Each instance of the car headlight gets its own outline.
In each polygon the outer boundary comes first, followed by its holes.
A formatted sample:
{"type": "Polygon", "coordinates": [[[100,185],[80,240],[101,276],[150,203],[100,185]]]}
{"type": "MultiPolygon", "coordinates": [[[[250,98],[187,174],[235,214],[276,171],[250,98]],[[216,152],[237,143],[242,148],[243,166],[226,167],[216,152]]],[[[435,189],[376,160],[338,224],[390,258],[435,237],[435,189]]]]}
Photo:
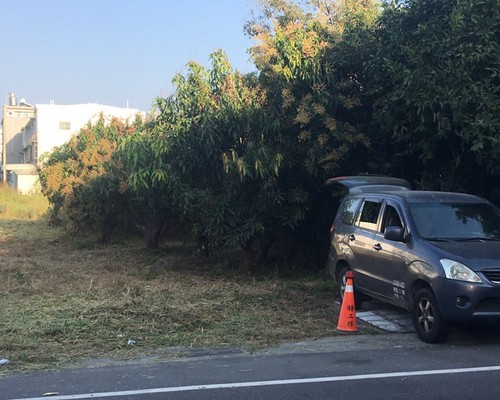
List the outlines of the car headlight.
{"type": "Polygon", "coordinates": [[[480,277],[474,272],[469,268],[463,264],[453,260],[445,259],[441,259],[440,261],[444,269],[446,277],[449,279],[458,280],[468,282],[479,283],[483,283],[480,277]]]}

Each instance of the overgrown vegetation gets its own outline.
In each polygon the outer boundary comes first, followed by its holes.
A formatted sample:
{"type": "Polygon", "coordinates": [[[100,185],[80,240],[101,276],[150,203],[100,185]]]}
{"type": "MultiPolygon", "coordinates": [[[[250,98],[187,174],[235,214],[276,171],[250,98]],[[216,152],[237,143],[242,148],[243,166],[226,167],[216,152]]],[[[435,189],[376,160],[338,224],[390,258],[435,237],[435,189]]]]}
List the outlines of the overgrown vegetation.
{"type": "Polygon", "coordinates": [[[52,204],[54,216],[75,231],[100,229],[102,243],[110,242],[113,231],[142,230],[148,248],[159,248],[164,231],[177,231],[197,242],[204,252],[237,251],[250,269],[288,268],[291,262],[316,271],[324,266],[329,226],[336,204],[323,182],[333,175],[363,172],[390,174],[408,179],[418,188],[470,191],[499,202],[498,181],[499,144],[498,137],[500,11],[496,0],[475,1],[439,0],[380,3],[376,0],[323,1],[261,0],[245,30],[258,43],[250,51],[259,73],[243,75],[233,70],[223,51],[214,52],[210,69],[191,61],[187,74],[174,77],[175,91],[170,97],[156,99],[155,119],[135,122],[127,127],[115,121],[107,125],[103,121],[85,128],[77,137],[48,156],[40,173],[43,191],[52,204]]]}
{"type": "Polygon", "coordinates": [[[128,126],[117,123],[89,125],[77,137],[48,156],[40,173],[42,188],[52,205],[55,218],[74,231],[99,230],[102,243],[111,242],[112,232],[142,231],[148,248],[159,248],[165,231],[178,231],[200,246],[206,254],[231,251],[238,252],[250,270],[289,268],[290,263],[315,270],[323,267],[328,247],[328,228],[336,203],[323,184],[331,176],[363,172],[388,174],[408,179],[416,188],[464,191],[479,194],[499,204],[499,165],[500,10],[497,0],[420,0],[381,2],[377,0],[260,0],[245,30],[257,43],[250,51],[258,72],[244,75],[233,69],[222,50],[212,54],[210,69],[191,61],[186,74],[174,77],[174,92],[166,98],[156,98],[154,119],[147,121],[138,120],[128,126]]]}
{"type": "MultiPolygon", "coordinates": [[[[275,272],[256,276],[237,266],[228,266],[229,260],[223,258],[207,260],[205,256],[196,253],[190,245],[179,241],[169,241],[168,250],[155,252],[145,249],[141,241],[133,238],[121,238],[113,244],[103,245],[79,236],[71,236],[61,227],[48,228],[46,219],[14,219],[1,214],[0,219],[0,280],[2,284],[0,323],[0,358],[8,358],[12,364],[2,367],[1,372],[70,366],[84,359],[115,358],[131,358],[146,355],[157,357],[171,357],[199,348],[243,348],[249,351],[282,342],[334,335],[338,308],[335,304],[333,282],[316,275],[284,277],[275,272]]],[[[15,196],[7,204],[18,202],[23,196],[15,196]]]]}

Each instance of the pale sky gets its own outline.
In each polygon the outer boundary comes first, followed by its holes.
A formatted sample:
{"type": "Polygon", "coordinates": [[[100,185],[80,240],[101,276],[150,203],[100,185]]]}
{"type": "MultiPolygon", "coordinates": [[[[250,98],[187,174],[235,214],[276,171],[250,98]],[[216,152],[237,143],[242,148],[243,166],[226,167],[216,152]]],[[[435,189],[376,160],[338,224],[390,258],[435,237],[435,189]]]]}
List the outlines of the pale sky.
{"type": "Polygon", "coordinates": [[[220,48],[225,50],[233,67],[243,72],[250,72],[255,69],[246,50],[254,43],[243,33],[243,27],[250,14],[251,1],[247,0],[0,0],[2,40],[0,46],[0,89],[2,104],[7,104],[9,92],[15,92],[18,100],[24,98],[29,104],[63,104],[96,103],[114,106],[135,108],[149,110],[155,97],[168,95],[172,90],[171,80],[176,73],[186,71],[185,64],[191,60],[209,66],[209,54],[220,48]]]}

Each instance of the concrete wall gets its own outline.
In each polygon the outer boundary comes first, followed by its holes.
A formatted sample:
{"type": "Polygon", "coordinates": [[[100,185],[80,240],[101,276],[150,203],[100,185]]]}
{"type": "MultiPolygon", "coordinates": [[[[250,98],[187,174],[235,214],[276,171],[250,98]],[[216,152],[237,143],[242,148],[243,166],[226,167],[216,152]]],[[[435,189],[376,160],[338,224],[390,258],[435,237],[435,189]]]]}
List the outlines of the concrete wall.
{"type": "Polygon", "coordinates": [[[38,174],[25,174],[14,171],[11,173],[12,179],[12,185],[15,190],[19,193],[29,195],[39,192],[38,178],[38,174]]]}
{"type": "Polygon", "coordinates": [[[2,133],[4,142],[2,147],[5,149],[6,161],[3,163],[10,164],[16,164],[24,162],[22,154],[23,150],[22,137],[22,131],[23,129],[34,115],[34,108],[29,106],[16,106],[4,105],[2,110],[3,114],[2,119],[2,133]]]}

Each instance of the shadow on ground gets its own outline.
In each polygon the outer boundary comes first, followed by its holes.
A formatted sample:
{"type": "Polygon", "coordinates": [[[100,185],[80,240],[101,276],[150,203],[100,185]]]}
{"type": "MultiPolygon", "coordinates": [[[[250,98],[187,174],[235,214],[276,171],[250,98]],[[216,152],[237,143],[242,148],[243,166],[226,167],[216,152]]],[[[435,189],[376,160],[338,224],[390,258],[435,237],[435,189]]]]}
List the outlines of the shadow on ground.
{"type": "MultiPolygon", "coordinates": [[[[403,333],[413,333],[415,332],[411,318],[408,312],[397,307],[373,299],[363,303],[362,308],[355,313],[357,318],[386,332],[403,333]]],[[[500,322],[493,320],[481,320],[465,326],[459,326],[453,327],[445,344],[453,346],[469,346],[477,344],[500,344],[500,322]]]]}

